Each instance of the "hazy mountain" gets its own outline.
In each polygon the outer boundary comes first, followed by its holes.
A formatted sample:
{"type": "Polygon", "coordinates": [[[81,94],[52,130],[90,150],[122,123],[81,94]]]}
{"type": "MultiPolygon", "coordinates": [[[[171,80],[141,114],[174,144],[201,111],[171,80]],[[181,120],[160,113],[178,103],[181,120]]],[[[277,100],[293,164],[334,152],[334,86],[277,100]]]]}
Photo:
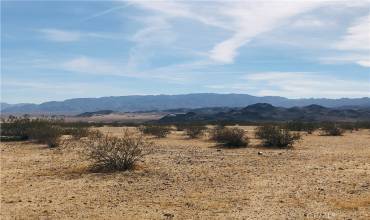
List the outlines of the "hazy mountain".
{"type": "Polygon", "coordinates": [[[138,111],[160,110],[182,108],[186,108],[223,107],[241,107],[257,103],[268,103],[277,106],[284,107],[303,106],[315,104],[327,107],[352,106],[370,106],[370,98],[355,98],[327,99],[323,98],[317,99],[291,99],[275,96],[270,96],[258,97],[245,94],[224,94],[203,93],[199,94],[171,95],[118,96],[114,97],[88,98],[82,98],[70,99],[63,101],[57,101],[47,102],[40,104],[26,104],[11,106],[2,109],[2,113],[31,113],[76,114],[84,112],[90,112],[104,110],[109,110],[121,112],[138,111]]]}
{"type": "Polygon", "coordinates": [[[309,121],[370,121],[370,108],[366,107],[357,109],[328,108],[318,105],[311,105],[303,107],[294,107],[288,108],[280,107],[276,107],[266,103],[258,103],[242,108],[216,109],[213,111],[201,109],[196,109],[187,113],[173,114],[168,115],[159,120],[159,123],[176,123],[207,122],[226,121],[239,123],[244,122],[282,121],[292,120],[309,121]]]}
{"type": "Polygon", "coordinates": [[[27,103],[11,104],[3,102],[0,102],[0,110],[3,111],[1,110],[13,107],[21,107],[27,105],[31,105],[27,103]]]}

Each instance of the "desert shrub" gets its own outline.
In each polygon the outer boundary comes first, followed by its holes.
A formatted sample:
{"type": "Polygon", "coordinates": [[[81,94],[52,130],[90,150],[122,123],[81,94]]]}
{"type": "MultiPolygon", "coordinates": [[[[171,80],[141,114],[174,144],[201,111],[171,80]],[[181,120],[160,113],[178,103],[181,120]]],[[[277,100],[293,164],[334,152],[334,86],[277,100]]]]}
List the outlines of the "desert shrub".
{"type": "Polygon", "coordinates": [[[62,134],[62,129],[58,126],[54,125],[52,121],[38,119],[34,120],[31,120],[27,118],[18,118],[16,119],[12,119],[12,121],[2,124],[1,131],[2,139],[9,140],[25,140],[30,139],[35,140],[40,143],[46,144],[50,147],[54,147],[58,146],[59,140],[62,134]]]}
{"type": "Polygon", "coordinates": [[[83,141],[88,159],[93,161],[95,170],[96,169],[108,171],[123,171],[132,169],[135,165],[136,162],[143,158],[143,157],[153,145],[151,142],[146,141],[142,133],[135,133],[125,130],[122,137],[116,137],[105,135],[103,135],[99,132],[93,132],[89,135],[88,139],[83,141]]]}
{"type": "Polygon", "coordinates": [[[210,136],[211,134],[211,139],[227,147],[245,147],[248,145],[249,141],[247,137],[245,136],[245,132],[243,129],[237,128],[230,128],[217,126],[211,131],[210,136]]]}
{"type": "Polygon", "coordinates": [[[295,142],[301,138],[299,134],[295,133],[291,133],[288,129],[279,127],[280,126],[268,125],[264,125],[258,128],[257,127],[256,134],[255,132],[256,137],[262,139],[263,146],[268,147],[288,148],[293,146],[294,142],[295,142]]]}
{"type": "Polygon", "coordinates": [[[288,122],[284,125],[284,129],[285,128],[291,131],[303,131],[309,133],[307,134],[312,134],[317,128],[318,127],[317,124],[310,122],[294,121],[290,121],[292,122],[288,122]]]}
{"type": "Polygon", "coordinates": [[[202,136],[207,129],[207,127],[205,126],[199,126],[201,125],[197,126],[193,125],[194,126],[189,126],[185,128],[185,131],[187,135],[191,138],[196,138],[202,136]]]}
{"type": "Polygon", "coordinates": [[[359,121],[355,123],[355,127],[357,130],[360,129],[370,129],[370,121],[359,121]]]}
{"type": "Polygon", "coordinates": [[[56,147],[59,145],[59,140],[63,133],[63,131],[60,127],[45,123],[46,124],[39,124],[39,125],[32,128],[28,131],[28,134],[30,139],[35,140],[39,143],[46,144],[51,148],[56,147]]]}
{"type": "Polygon", "coordinates": [[[167,136],[171,131],[171,128],[167,126],[153,125],[148,125],[146,126],[140,126],[139,129],[142,133],[149,135],[152,135],[158,138],[163,138],[167,136]]]}
{"type": "Polygon", "coordinates": [[[7,139],[23,140],[27,140],[28,138],[28,134],[27,132],[31,126],[32,125],[29,119],[12,119],[7,122],[1,123],[1,129],[0,129],[2,140],[7,139]]]}
{"type": "Polygon", "coordinates": [[[352,133],[354,130],[358,130],[357,124],[355,123],[347,122],[349,123],[341,123],[339,126],[340,129],[346,130],[352,133]]]}
{"type": "Polygon", "coordinates": [[[321,134],[327,136],[341,136],[343,133],[344,132],[337,124],[333,123],[324,123],[321,128],[321,134]]]}
{"type": "Polygon", "coordinates": [[[189,125],[183,124],[176,124],[175,126],[177,131],[184,131],[188,126],[189,128],[189,125]]]}

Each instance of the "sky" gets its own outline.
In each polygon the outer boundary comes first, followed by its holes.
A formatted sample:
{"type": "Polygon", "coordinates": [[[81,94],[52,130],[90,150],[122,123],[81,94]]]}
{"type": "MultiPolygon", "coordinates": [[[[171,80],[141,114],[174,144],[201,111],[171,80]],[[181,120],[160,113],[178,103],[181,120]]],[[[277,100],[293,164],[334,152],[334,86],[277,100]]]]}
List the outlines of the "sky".
{"type": "Polygon", "coordinates": [[[237,93],[261,96],[281,96],[291,98],[313,98],[370,97],[370,1],[320,1],[314,0],[252,1],[111,1],[1,1],[1,101],[11,103],[41,103],[47,101],[84,97],[162,94],[212,93],[237,93]]]}

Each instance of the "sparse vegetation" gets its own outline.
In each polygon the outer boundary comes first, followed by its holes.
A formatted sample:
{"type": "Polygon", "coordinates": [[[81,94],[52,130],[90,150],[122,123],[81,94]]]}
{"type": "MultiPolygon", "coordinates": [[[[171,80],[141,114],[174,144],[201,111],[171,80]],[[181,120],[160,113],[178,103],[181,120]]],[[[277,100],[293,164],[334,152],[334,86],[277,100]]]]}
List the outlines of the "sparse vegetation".
{"type": "Polygon", "coordinates": [[[256,137],[262,139],[262,142],[263,146],[268,147],[287,148],[292,147],[295,142],[301,138],[299,134],[297,133],[291,133],[288,129],[279,127],[280,126],[269,125],[265,125],[258,128],[257,129],[256,133],[256,137]]]}
{"type": "Polygon", "coordinates": [[[102,135],[98,132],[94,133],[94,132],[90,135],[88,139],[83,142],[85,147],[88,159],[92,160],[94,164],[94,168],[97,169],[107,171],[122,171],[129,170],[133,169],[137,161],[143,158],[153,144],[145,139],[142,133],[135,133],[125,130],[122,137],[115,137],[107,135],[102,135]]]}
{"type": "Polygon", "coordinates": [[[68,127],[63,129],[63,134],[67,135],[71,135],[73,139],[78,140],[89,135],[89,129],[86,127],[68,127]]]}
{"type": "Polygon", "coordinates": [[[284,124],[284,128],[285,128],[291,131],[303,131],[309,133],[307,134],[312,134],[318,127],[317,123],[306,122],[298,121],[292,121],[284,124]]]}
{"type": "Polygon", "coordinates": [[[33,140],[35,140],[39,143],[46,144],[51,148],[57,147],[59,144],[60,138],[62,135],[62,129],[59,127],[55,126],[45,123],[45,124],[35,127],[29,130],[29,138],[33,140]]]}
{"type": "Polygon", "coordinates": [[[47,144],[50,147],[57,147],[59,143],[59,139],[62,135],[62,129],[51,121],[38,119],[32,120],[28,118],[12,118],[10,122],[2,123],[1,131],[1,135],[2,139],[9,140],[26,140],[31,139],[43,144],[47,144]]]}
{"type": "Polygon", "coordinates": [[[32,127],[29,119],[16,119],[12,117],[9,116],[9,121],[1,123],[1,140],[3,141],[8,139],[11,140],[26,140],[30,137],[29,136],[27,131],[32,127]]]}
{"type": "Polygon", "coordinates": [[[337,124],[328,122],[329,123],[324,123],[321,128],[321,134],[325,136],[341,136],[344,132],[337,124]]]}
{"type": "Polygon", "coordinates": [[[237,128],[231,128],[216,126],[211,132],[211,139],[227,147],[244,147],[248,146],[249,142],[249,139],[245,136],[245,132],[243,129],[237,128]]]}
{"type": "Polygon", "coordinates": [[[163,138],[167,136],[171,132],[171,128],[167,126],[153,125],[146,125],[148,126],[143,126],[139,127],[139,130],[144,134],[148,135],[152,135],[158,138],[163,138]]]}
{"type": "Polygon", "coordinates": [[[206,126],[202,126],[198,125],[200,126],[192,125],[194,126],[189,126],[185,128],[185,131],[187,135],[191,138],[197,138],[203,135],[204,133],[207,129],[207,127],[206,126]]]}

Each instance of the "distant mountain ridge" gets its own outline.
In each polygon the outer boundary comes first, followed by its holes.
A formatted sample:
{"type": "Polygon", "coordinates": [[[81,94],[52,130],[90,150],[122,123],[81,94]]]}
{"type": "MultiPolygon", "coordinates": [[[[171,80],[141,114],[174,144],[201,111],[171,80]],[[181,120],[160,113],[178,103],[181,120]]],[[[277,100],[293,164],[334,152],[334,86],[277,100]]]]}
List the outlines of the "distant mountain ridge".
{"type": "Polygon", "coordinates": [[[150,111],[157,110],[176,109],[181,108],[192,109],[210,107],[242,107],[258,103],[266,103],[281,107],[297,107],[310,105],[314,104],[326,107],[357,106],[365,107],[370,105],[370,97],[358,98],[350,98],[332,99],[320,98],[298,99],[292,99],[276,96],[266,96],[260,97],[243,94],[226,94],[204,93],[197,94],[171,95],[147,95],[119,96],[95,98],[82,98],[70,99],[63,101],[53,101],[40,104],[27,104],[4,106],[1,108],[2,113],[39,113],[62,114],[77,114],[85,112],[91,112],[103,110],[110,110],[118,112],[150,111]]]}
{"type": "Polygon", "coordinates": [[[158,122],[166,124],[167,123],[173,124],[180,123],[201,123],[218,122],[222,121],[239,123],[244,122],[256,122],[289,121],[297,120],[310,122],[315,121],[370,121],[370,108],[354,109],[328,108],[315,104],[307,106],[286,108],[282,107],[276,107],[266,103],[258,103],[242,108],[232,108],[224,109],[216,108],[212,111],[211,109],[195,109],[192,111],[186,113],[174,114],[170,114],[160,119],[158,122]]]}
{"type": "Polygon", "coordinates": [[[76,115],[78,117],[86,117],[99,116],[108,115],[114,113],[114,111],[110,110],[98,110],[100,111],[90,112],[86,112],[76,115]]]}

